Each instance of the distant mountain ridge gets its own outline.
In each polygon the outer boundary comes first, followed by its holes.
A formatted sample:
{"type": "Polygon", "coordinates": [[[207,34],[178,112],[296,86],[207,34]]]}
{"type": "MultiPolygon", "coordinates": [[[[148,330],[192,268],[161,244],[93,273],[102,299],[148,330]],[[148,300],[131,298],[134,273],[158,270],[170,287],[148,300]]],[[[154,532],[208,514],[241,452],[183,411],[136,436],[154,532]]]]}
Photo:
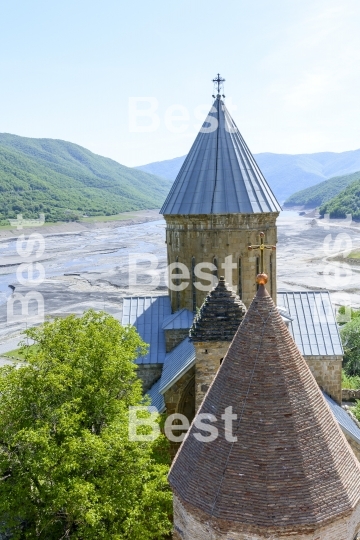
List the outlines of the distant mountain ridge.
{"type": "MultiPolygon", "coordinates": [[[[280,204],[301,188],[304,189],[315,185],[327,179],[337,176],[342,176],[360,171],[360,149],[341,153],[325,152],[310,154],[285,154],[263,153],[253,155],[280,204]]],[[[136,168],[146,172],[158,175],[173,181],[176,177],[184,161],[186,156],[182,156],[172,159],[143,165],[136,168]]]]}
{"type": "Polygon", "coordinates": [[[179,157],[162,161],[150,163],[145,165],[136,167],[137,169],[169,179],[169,180],[174,181],[184,162],[186,158],[186,155],[179,157]]]}
{"type": "Polygon", "coordinates": [[[305,208],[314,208],[319,207],[332,199],[354,182],[360,179],[360,171],[347,175],[331,178],[313,186],[297,192],[290,196],[284,203],[284,207],[288,207],[301,206],[305,208]]]}
{"type": "Polygon", "coordinates": [[[27,218],[37,218],[43,212],[47,221],[72,220],[84,214],[91,216],[104,215],[113,215],[121,212],[155,208],[160,208],[171,186],[171,181],[132,168],[126,167],[108,158],[99,156],[80,146],[62,140],[29,138],[8,134],[0,134],[0,224],[20,213],[27,218]]]}

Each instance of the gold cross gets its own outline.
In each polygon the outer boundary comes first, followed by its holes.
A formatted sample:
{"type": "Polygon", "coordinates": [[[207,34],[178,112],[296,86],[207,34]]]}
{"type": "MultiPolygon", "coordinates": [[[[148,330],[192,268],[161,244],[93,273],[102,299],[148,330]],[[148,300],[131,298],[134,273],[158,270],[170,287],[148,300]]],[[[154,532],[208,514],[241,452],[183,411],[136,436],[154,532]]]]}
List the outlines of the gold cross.
{"type": "Polygon", "coordinates": [[[265,245],[264,242],[265,233],[264,232],[260,232],[260,244],[258,245],[251,246],[250,244],[248,247],[248,251],[260,249],[260,273],[263,274],[264,272],[264,250],[267,249],[276,250],[276,246],[272,245],[265,245]]]}

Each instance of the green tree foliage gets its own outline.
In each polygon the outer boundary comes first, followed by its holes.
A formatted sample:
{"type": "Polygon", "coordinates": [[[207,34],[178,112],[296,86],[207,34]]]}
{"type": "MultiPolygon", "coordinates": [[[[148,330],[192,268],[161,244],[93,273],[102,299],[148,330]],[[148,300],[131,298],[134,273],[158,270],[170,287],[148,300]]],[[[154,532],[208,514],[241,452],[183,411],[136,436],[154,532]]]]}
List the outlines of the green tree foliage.
{"type": "Polygon", "coordinates": [[[329,214],[331,218],[345,218],[347,214],[351,214],[354,221],[360,221],[360,179],[351,183],[347,188],[343,190],[336,196],[321,206],[319,211],[321,215],[329,214]]]}
{"type": "Polygon", "coordinates": [[[346,375],[351,377],[360,376],[360,317],[356,316],[350,321],[341,327],[340,333],[344,349],[344,370],[346,375]]]}
{"type": "Polygon", "coordinates": [[[116,539],[146,540],[164,538],[171,531],[171,495],[166,478],[168,467],[167,441],[162,435],[153,442],[130,442],[128,435],[128,408],[142,402],[141,382],[136,377],[135,357],[145,352],[146,347],[134,328],[121,326],[112,316],[90,310],[79,318],[72,316],[45,323],[42,327],[28,330],[25,334],[36,342],[37,348],[23,347],[26,360],[20,368],[5,367],[0,370],[0,522],[4,522],[3,528],[11,531],[13,539],[33,539],[56,540],[68,538],[85,540],[116,539]]]}
{"type": "Polygon", "coordinates": [[[301,206],[312,208],[318,207],[329,201],[340,193],[351,184],[356,181],[360,180],[360,172],[355,172],[357,173],[334,177],[297,192],[290,196],[284,203],[284,207],[301,206]]]}
{"type": "Polygon", "coordinates": [[[360,422],[360,400],[357,400],[356,405],[356,406],[352,411],[359,422],[360,422]]]}
{"type": "Polygon", "coordinates": [[[347,389],[360,389],[360,376],[348,376],[344,370],[342,370],[342,388],[347,389]]]}
{"type": "Polygon", "coordinates": [[[346,307],[344,306],[340,306],[337,315],[337,321],[340,326],[344,324],[345,324],[351,320],[358,319],[360,319],[360,310],[355,310],[348,306],[346,307]]]}
{"type": "Polygon", "coordinates": [[[113,215],[122,212],[160,207],[172,184],[169,180],[154,176],[140,170],[126,167],[110,159],[99,156],[77,145],[60,140],[27,138],[6,134],[0,134],[0,224],[20,213],[27,218],[38,218],[40,213],[44,213],[47,221],[73,221],[85,214],[90,216],[113,215]]]}

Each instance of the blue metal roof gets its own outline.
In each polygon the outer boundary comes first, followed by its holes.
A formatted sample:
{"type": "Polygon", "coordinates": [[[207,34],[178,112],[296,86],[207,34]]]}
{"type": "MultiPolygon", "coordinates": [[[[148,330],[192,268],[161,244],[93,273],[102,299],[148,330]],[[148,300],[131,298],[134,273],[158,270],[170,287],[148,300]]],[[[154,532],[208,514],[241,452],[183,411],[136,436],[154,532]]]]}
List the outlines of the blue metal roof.
{"type": "Polygon", "coordinates": [[[123,300],[123,308],[122,325],[130,324],[135,326],[138,332],[144,341],[150,345],[148,355],[141,357],[136,361],[139,364],[148,364],[163,363],[165,359],[166,354],[165,335],[162,329],[164,318],[168,317],[171,313],[171,305],[169,296],[160,296],[156,297],[125,297],[123,300]]]}
{"type": "Polygon", "coordinates": [[[195,364],[195,350],[194,346],[190,340],[186,338],[170,352],[166,354],[163,370],[160,382],[159,392],[163,394],[169,388],[184,374],[195,364]]]}
{"type": "Polygon", "coordinates": [[[353,439],[360,445],[360,429],[351,418],[347,412],[331,398],[327,394],[323,392],[324,397],[328,404],[335,418],[344,432],[353,439]]]}
{"type": "Polygon", "coordinates": [[[160,380],[159,380],[151,387],[147,393],[151,400],[151,405],[157,408],[158,412],[160,413],[164,412],[166,408],[163,396],[159,391],[160,384],[160,380]]]}
{"type": "Polygon", "coordinates": [[[166,318],[163,322],[162,328],[163,330],[182,329],[190,329],[192,325],[194,318],[194,313],[184,308],[166,318]]]}
{"type": "Polygon", "coordinates": [[[179,173],[160,212],[165,215],[214,214],[241,213],[247,214],[269,212],[279,212],[281,208],[259,168],[256,162],[222,100],[217,98],[214,103],[179,173]]]}
{"type": "Polygon", "coordinates": [[[278,305],[286,308],[292,320],[288,327],[298,348],[304,356],[311,355],[343,355],[343,350],[334,311],[328,291],[310,291],[302,292],[278,292],[277,297],[278,305]]]}

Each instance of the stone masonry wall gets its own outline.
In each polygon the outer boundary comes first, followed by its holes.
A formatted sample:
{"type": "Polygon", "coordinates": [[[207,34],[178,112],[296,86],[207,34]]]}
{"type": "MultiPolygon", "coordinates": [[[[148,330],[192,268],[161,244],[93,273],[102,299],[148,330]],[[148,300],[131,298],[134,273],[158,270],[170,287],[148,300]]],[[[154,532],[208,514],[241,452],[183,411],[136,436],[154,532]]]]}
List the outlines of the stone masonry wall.
{"type": "Polygon", "coordinates": [[[161,377],[163,366],[162,364],[144,364],[138,366],[137,373],[138,378],[142,381],[143,391],[145,394],[149,390],[154,383],[161,377]]]}
{"type": "Polygon", "coordinates": [[[189,506],[182,503],[174,493],[174,525],[173,540],[180,540],[297,540],[355,540],[357,534],[360,530],[360,502],[356,507],[352,513],[333,522],[324,526],[317,525],[315,529],[311,527],[310,530],[303,529],[303,532],[299,526],[288,528],[283,532],[278,530],[262,529],[254,527],[245,527],[238,523],[226,523],[226,521],[221,521],[211,522],[210,517],[189,506]]]}
{"type": "MultiPolygon", "coordinates": [[[[194,403],[196,397],[191,393],[192,388],[191,387],[194,382],[195,372],[195,368],[193,367],[188,371],[164,393],[164,398],[166,409],[166,415],[167,417],[175,413],[185,414],[187,416],[190,423],[194,419],[188,417],[195,413],[195,409],[191,406],[190,409],[193,409],[193,413],[189,415],[187,408],[186,398],[187,398],[194,403]]],[[[172,458],[176,455],[181,443],[170,442],[170,454],[172,458]]]]}
{"type": "Polygon", "coordinates": [[[195,410],[198,411],[205,395],[215,376],[220,365],[220,362],[227,352],[230,344],[229,342],[214,342],[193,342],[196,352],[195,375],[195,410]]]}
{"type": "MultiPolygon", "coordinates": [[[[218,277],[225,274],[221,266],[227,256],[232,256],[232,262],[237,266],[232,271],[232,279],[230,284],[229,276],[225,276],[226,280],[240,296],[244,303],[248,307],[256,293],[257,258],[260,251],[248,251],[248,244],[256,245],[260,243],[259,232],[264,231],[266,244],[276,245],[277,239],[276,219],[279,213],[263,213],[259,214],[242,214],[183,216],[164,215],[167,224],[166,237],[168,256],[168,264],[179,262],[186,266],[190,274],[190,279],[183,279],[180,283],[189,283],[183,291],[169,290],[173,312],[184,307],[194,312],[193,289],[191,276],[192,268],[192,258],[194,257],[195,263],[204,262],[214,263],[214,257],[217,261],[218,277]],[[241,290],[239,293],[239,259],[241,259],[241,290]]],[[[276,303],[276,251],[265,250],[265,271],[269,274],[268,290],[276,303]],[[272,261],[270,270],[270,256],[272,261]]],[[[205,291],[195,289],[196,297],[196,308],[201,306],[209,289],[205,291]]],[[[195,278],[196,281],[209,287],[209,282],[195,278]]]]}
{"type": "Polygon", "coordinates": [[[195,368],[193,367],[188,371],[175,383],[164,393],[164,399],[166,407],[167,417],[171,414],[179,412],[179,405],[181,400],[183,396],[183,393],[189,382],[195,375],[195,368]]]}
{"type": "Polygon", "coordinates": [[[189,336],[189,329],[173,329],[171,330],[165,330],[166,352],[170,352],[172,350],[182,341],[187,337],[189,336]]]}
{"type": "Polygon", "coordinates": [[[342,400],[345,401],[355,400],[360,399],[360,389],[355,390],[351,389],[342,389],[342,400]]]}
{"type": "Polygon", "coordinates": [[[340,404],[342,400],[341,377],[342,363],[342,356],[303,356],[309,366],[311,371],[319,386],[333,399],[340,404]]]}

